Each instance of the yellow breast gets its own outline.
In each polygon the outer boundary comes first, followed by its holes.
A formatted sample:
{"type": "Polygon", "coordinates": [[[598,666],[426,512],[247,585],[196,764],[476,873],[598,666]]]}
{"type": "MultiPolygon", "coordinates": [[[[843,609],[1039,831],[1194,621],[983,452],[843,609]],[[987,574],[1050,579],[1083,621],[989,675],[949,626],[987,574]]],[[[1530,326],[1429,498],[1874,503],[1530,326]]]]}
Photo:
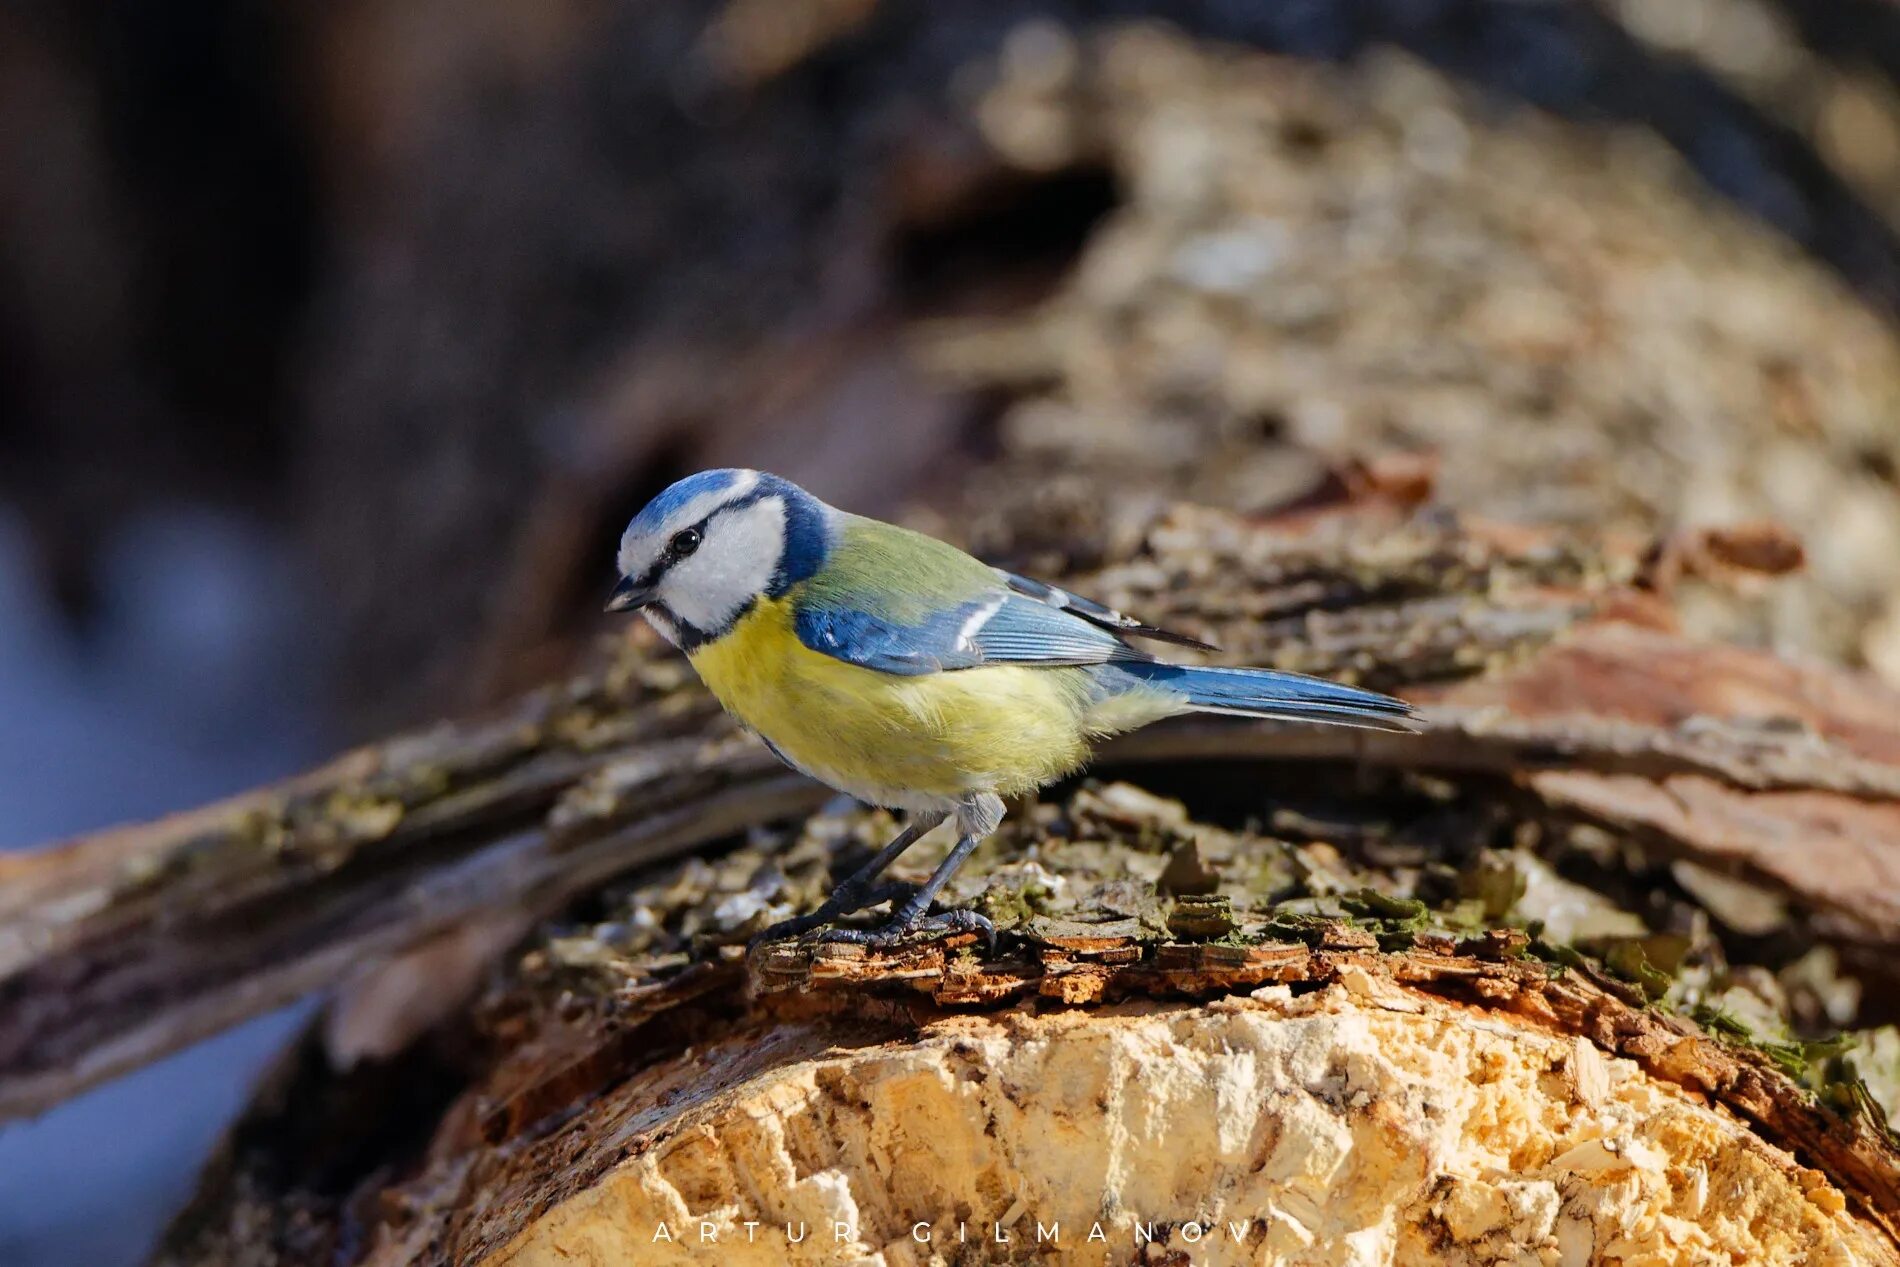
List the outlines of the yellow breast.
{"type": "Polygon", "coordinates": [[[1083,670],[1002,665],[905,677],[851,665],[805,647],[794,633],[789,602],[762,598],[728,633],[691,653],[693,666],[721,703],[804,771],[859,798],[897,808],[912,808],[981,790],[1009,796],[1028,792],[1079,767],[1088,751],[1083,728],[1089,686],[1083,670]]]}

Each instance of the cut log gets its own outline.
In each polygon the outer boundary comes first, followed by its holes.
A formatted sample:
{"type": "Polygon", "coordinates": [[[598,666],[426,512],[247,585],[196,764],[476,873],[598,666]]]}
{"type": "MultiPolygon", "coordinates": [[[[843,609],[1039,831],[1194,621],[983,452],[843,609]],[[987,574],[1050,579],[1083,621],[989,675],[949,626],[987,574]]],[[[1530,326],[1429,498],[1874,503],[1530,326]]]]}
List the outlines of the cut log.
{"type": "MultiPolygon", "coordinates": [[[[1231,658],[1407,689],[1429,707],[1431,735],[1393,740],[1322,730],[1250,730],[1199,723],[1134,735],[1108,757],[1179,759],[1212,751],[1512,779],[1571,818],[1641,818],[1644,838],[1668,852],[1785,889],[1796,909],[1826,922],[1857,962],[1886,977],[1894,940],[1890,799],[1900,780],[1900,711],[1881,687],[1735,650],[1707,651],[1666,632],[1602,620],[1617,613],[1668,623],[1653,595],[1637,589],[1638,559],[1450,521],[1403,521],[1376,505],[1261,524],[1195,511],[1162,516],[1113,563],[1075,582],[1122,606],[1226,643],[1231,658]],[[1666,819],[1612,779],[1699,780],[1704,809],[1666,819]],[[1776,842],[1797,830],[1813,838],[1819,867],[1789,857],[1776,842]],[[1701,686],[1685,687],[1685,666],[1722,667],[1701,686]],[[1748,694],[1740,714],[1719,698],[1722,683],[1748,694]],[[1503,665],[1461,687],[1431,686],[1503,665]]],[[[194,814],[0,861],[0,1112],[25,1113],[471,920],[515,923],[549,914],[620,870],[815,806],[825,795],[737,736],[677,662],[638,637],[599,673],[535,695],[484,723],[437,729],[359,752],[294,783],[194,814]]]]}
{"type": "MultiPolygon", "coordinates": [[[[1664,1029],[1660,1059],[1649,1059],[1629,1008],[1550,979],[1540,963],[1517,973],[1453,956],[1322,955],[1312,952],[1275,963],[1265,979],[1322,988],[1295,994],[1287,983],[1245,991],[1257,973],[1182,963],[1203,990],[1232,989],[1206,1004],[1143,998],[1113,1006],[942,1013],[918,1008],[743,1023],[633,1073],[554,1130],[511,1140],[505,1161],[403,1195],[422,1217],[372,1248],[365,1262],[398,1264],[435,1250],[446,1260],[503,1264],[732,1262],[937,1261],[1039,1252],[1082,1263],[1149,1261],[1165,1249],[1197,1262],[1349,1262],[1367,1252],[1399,1262],[1459,1262],[1514,1252],[1552,1261],[1610,1259],[1897,1262],[1891,1229],[1848,1209],[1840,1187],[1677,1076],[1733,1068],[1729,1058],[1664,1029]],[[1607,1053],[1568,1016],[1550,1023],[1544,991],[1598,1023],[1625,1028],[1636,1058],[1607,1053]],[[1513,997],[1512,1011],[1445,1001],[1490,990],[1513,997]]],[[[1792,1125],[1813,1112],[1784,1090],[1761,1114],[1770,1128],[1792,1125]]],[[[1881,1200],[1899,1197],[1883,1164],[1881,1200]]],[[[882,974],[839,977],[857,988],[882,974]]]]}
{"type": "Polygon", "coordinates": [[[1900,1160],[1880,1106],[1825,1029],[1891,1020],[1900,805],[1900,702],[1875,682],[1675,633],[1657,553],[1400,510],[1378,497],[1261,521],[1178,507],[1158,514],[1073,582],[1118,605],[1228,644],[1229,657],[1350,677],[1410,693],[1432,723],[1419,738],[1202,721],[1144,731],[1103,755],[1106,777],[1018,811],[945,897],[984,909],[1005,932],[996,954],[953,944],[880,959],[807,946],[740,947],[764,924],[809,905],[894,828],[883,814],[813,811],[825,796],[735,734],[668,654],[635,637],[594,674],[489,720],[371,748],[281,790],[186,818],[8,861],[3,1103],[27,1111],[216,1026],[407,950],[444,962],[494,951],[459,929],[537,929],[473,1011],[430,997],[437,980],[475,980],[466,969],[360,979],[275,1099],[267,1096],[171,1241],[178,1261],[349,1258],[459,1262],[594,1243],[609,1262],[649,1211],[678,1222],[856,1209],[853,1236],[898,1262],[910,1223],[1020,1224],[1061,1182],[1011,1120],[996,1127],[1000,1164],[969,1152],[873,1201],[869,1174],[898,1175],[894,1152],[844,1161],[807,1139],[787,1172],[767,1151],[730,1156],[761,1105],[876,1084],[933,1068],[979,1113],[1024,1078],[1059,1099],[1122,1071],[1100,1123],[1139,1113],[1131,1096],[1200,1049],[1230,1052],[1185,1081],[1230,1086],[1234,1119],[1257,1122],[1203,1160],[1206,1200],[1185,1202],[1186,1164],[1127,1134],[1113,1190],[1048,1199],[1042,1217],[1073,1223],[1087,1201],[1181,1249],[1191,1223],[1259,1208],[1246,1253],[1338,1228],[1302,1217],[1301,1174],[1273,1177],[1273,1140],[1311,1130],[1366,1146],[1336,1173],[1391,1245],[1478,1245],[1505,1232],[1566,1252],[1622,1226],[1633,1248],[1687,1236],[1704,1249],[1893,1260],[1900,1160]],[[1490,1105],[1392,1091],[1426,1050],[1491,1070],[1513,1098],[1490,1105]],[[1294,1058],[1349,1034],[1391,1059],[1327,1072],[1294,1058]],[[1611,1071],[1594,1107],[1560,1088],[1581,1039],[1611,1071]],[[1074,1085],[1032,1074],[1057,1032],[1075,1039],[1074,1085]],[[1866,991],[1846,1008],[1811,976],[1817,951],[1866,991]],[[1510,1151],[1484,1113],[1526,1115],[1540,1148],[1510,1151]],[[1432,1119],[1432,1165],[1380,1169],[1373,1156],[1415,1154],[1432,1119]],[[295,1128],[308,1107],[355,1100],[372,1102],[295,1128]],[[309,1170],[312,1132],[343,1174],[309,1170]],[[450,1053],[417,1069],[410,1039],[450,1053]],[[679,1171],[695,1138],[710,1172],[679,1171]]]}
{"type": "Polygon", "coordinates": [[[378,1168],[344,1196],[315,1192],[297,1173],[294,1123],[350,1085],[314,1056],[266,1098],[232,1155],[175,1231],[163,1262],[547,1263],[686,1262],[712,1251],[733,1262],[998,1261],[1036,1247],[1081,1261],[1354,1262],[1361,1255],[1458,1264],[1515,1250],[1555,1261],[1900,1261],[1900,1147],[1854,1077],[1827,1050],[1746,1033],[1709,999],[1713,944],[1695,946],[1675,983],[1638,957],[1613,970],[1508,923],[1564,904],[1489,889],[1482,877],[1520,864],[1480,848],[1450,877],[1418,864],[1421,848],[1443,861],[1476,844],[1463,806],[1398,774],[1370,775],[1346,762],[1261,780],[1261,795],[1298,804],[1359,789],[1323,828],[1283,813],[1266,829],[1219,827],[1130,784],[1087,784],[1017,820],[955,880],[954,900],[977,903],[1008,931],[996,954],[963,937],[890,954],[788,941],[743,950],[745,932],[803,902],[890,830],[884,815],[848,810],[649,873],[591,903],[587,920],[544,929],[485,1000],[454,1104],[425,1114],[400,1177],[378,1168]]]}

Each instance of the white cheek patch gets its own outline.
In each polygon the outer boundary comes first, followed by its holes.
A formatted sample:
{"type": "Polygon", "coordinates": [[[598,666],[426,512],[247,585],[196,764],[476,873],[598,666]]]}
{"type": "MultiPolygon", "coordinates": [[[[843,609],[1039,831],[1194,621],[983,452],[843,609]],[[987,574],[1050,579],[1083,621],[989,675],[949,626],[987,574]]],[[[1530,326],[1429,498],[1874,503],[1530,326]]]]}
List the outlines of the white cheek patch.
{"type": "Polygon", "coordinates": [[[787,516],[782,498],[767,497],[749,506],[717,514],[707,525],[705,540],[696,552],[672,566],[664,575],[659,587],[659,598],[680,620],[705,633],[721,632],[754,597],[767,589],[779,564],[784,546],[787,516]]]}
{"type": "Polygon", "coordinates": [[[681,642],[681,634],[677,623],[662,611],[653,607],[646,607],[641,613],[648,623],[670,643],[678,647],[681,642]]]}
{"type": "Polygon", "coordinates": [[[680,530],[697,524],[723,505],[744,499],[757,485],[760,477],[756,470],[743,470],[738,472],[732,482],[720,488],[697,495],[669,515],[659,531],[636,539],[630,529],[622,538],[616,562],[621,576],[641,577],[657,560],[673,534],[680,530]]]}

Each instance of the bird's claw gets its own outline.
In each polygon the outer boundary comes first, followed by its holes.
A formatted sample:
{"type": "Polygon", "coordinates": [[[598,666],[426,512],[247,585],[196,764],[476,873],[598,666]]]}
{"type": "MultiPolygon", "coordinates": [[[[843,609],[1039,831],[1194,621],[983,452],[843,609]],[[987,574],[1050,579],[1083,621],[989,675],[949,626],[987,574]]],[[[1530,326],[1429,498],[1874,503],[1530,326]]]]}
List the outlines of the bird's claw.
{"type": "Polygon", "coordinates": [[[900,906],[916,894],[917,885],[907,882],[892,882],[862,890],[841,885],[815,911],[778,922],[755,934],[748,941],[748,947],[753,948],[765,943],[800,936],[825,926],[842,917],[887,901],[900,906]]]}
{"type": "Polygon", "coordinates": [[[815,936],[816,942],[851,944],[874,950],[892,950],[962,932],[976,932],[982,936],[987,953],[995,950],[996,930],[990,920],[974,911],[958,908],[905,921],[897,919],[869,929],[851,928],[829,928],[815,936]]]}

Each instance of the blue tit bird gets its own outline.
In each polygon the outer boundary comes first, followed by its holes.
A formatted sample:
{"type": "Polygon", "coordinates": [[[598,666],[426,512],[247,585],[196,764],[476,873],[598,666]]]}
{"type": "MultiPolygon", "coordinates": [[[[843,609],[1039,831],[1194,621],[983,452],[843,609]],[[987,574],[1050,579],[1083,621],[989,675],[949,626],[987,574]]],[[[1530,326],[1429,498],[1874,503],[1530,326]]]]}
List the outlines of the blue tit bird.
{"type": "Polygon", "coordinates": [[[802,933],[886,900],[894,902],[890,921],[874,929],[831,929],[824,937],[886,947],[924,930],[993,930],[973,911],[926,915],[946,880],[1004,817],[1004,798],[1027,794],[1080,768],[1095,740],[1189,711],[1399,731],[1412,730],[1410,706],[1386,695],[1297,674],[1250,668],[1191,667],[1162,662],[1133,644],[1136,639],[1205,647],[1051,585],[1002,571],[930,536],[835,509],[782,478],[753,470],[721,469],[691,475],[658,494],[631,522],[621,539],[609,612],[640,611],[690,662],[717,700],[789,765],[864,802],[909,813],[905,829],[809,915],[775,926],[766,936],[802,933]],[[956,844],[922,886],[878,885],[879,877],[916,839],[954,817],[956,844]]]}

